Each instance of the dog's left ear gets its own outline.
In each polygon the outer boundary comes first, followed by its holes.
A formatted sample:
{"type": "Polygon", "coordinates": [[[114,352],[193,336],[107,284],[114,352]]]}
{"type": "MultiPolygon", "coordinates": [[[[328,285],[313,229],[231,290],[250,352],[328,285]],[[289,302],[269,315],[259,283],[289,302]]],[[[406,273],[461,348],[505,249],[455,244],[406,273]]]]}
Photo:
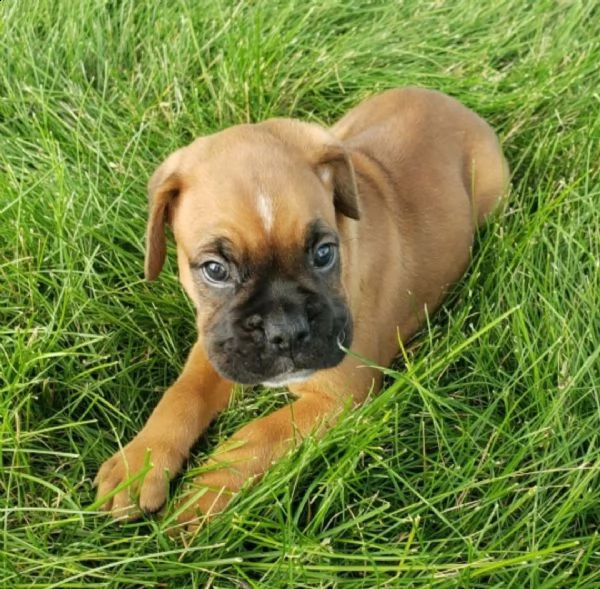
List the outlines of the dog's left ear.
{"type": "Polygon", "coordinates": [[[181,179],[178,172],[181,155],[180,151],[176,151],[163,162],[152,175],[148,183],[149,214],[147,224],[145,262],[144,271],[146,279],[150,281],[155,280],[159,274],[164,264],[166,256],[166,238],[164,226],[168,219],[168,211],[170,203],[177,197],[181,189],[181,179]]]}
{"type": "Polygon", "coordinates": [[[317,154],[317,158],[314,165],[318,176],[327,187],[332,189],[334,198],[334,206],[341,214],[356,220],[360,219],[360,212],[358,202],[358,192],[353,164],[347,151],[341,144],[327,144],[317,154]]]}

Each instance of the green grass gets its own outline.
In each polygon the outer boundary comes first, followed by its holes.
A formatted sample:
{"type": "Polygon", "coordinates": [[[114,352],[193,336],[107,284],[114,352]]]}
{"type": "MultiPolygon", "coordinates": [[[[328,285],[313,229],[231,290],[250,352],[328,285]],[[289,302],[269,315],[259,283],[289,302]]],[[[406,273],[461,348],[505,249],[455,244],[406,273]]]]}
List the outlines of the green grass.
{"type": "MultiPolygon", "coordinates": [[[[600,587],[600,52],[600,13],[596,2],[540,0],[536,2],[427,1],[262,0],[230,2],[211,0],[5,0],[0,3],[0,445],[0,580],[5,587],[466,587],[531,588],[600,587]],[[390,371],[385,392],[348,417],[319,444],[310,440],[270,472],[262,484],[243,493],[229,511],[187,544],[169,540],[156,519],[121,526],[89,508],[94,498],[90,483],[99,464],[136,433],[163,391],[176,376],[194,339],[193,312],[177,284],[172,257],[158,284],[142,281],[146,179],[165,155],[193,137],[244,121],[289,115],[329,123],[354,104],[379,90],[412,83],[447,91],[481,113],[498,129],[514,174],[509,206],[480,232],[472,269],[396,371],[390,371]]],[[[286,401],[284,394],[259,389],[243,391],[197,445],[197,460],[242,424],[286,401]]]]}

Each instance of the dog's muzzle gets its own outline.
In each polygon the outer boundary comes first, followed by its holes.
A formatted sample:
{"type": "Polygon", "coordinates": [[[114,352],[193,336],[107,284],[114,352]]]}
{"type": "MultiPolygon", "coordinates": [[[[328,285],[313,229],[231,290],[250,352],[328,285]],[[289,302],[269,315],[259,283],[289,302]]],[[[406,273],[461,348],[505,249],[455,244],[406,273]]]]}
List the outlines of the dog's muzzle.
{"type": "Polygon", "coordinates": [[[267,384],[271,386],[280,386],[308,379],[315,371],[336,366],[342,361],[352,341],[352,323],[349,310],[342,300],[327,300],[322,296],[317,302],[313,296],[307,300],[295,301],[288,299],[280,300],[267,305],[268,310],[254,309],[248,315],[243,309],[237,310],[238,318],[228,319],[224,317],[215,327],[208,341],[209,358],[218,372],[226,378],[245,384],[267,384]]]}

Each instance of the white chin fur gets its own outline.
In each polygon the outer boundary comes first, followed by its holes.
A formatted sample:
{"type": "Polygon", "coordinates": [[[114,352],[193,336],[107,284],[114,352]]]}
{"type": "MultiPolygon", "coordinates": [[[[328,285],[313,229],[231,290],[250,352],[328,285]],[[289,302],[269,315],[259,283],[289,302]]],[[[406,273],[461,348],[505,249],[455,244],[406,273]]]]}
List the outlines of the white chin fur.
{"type": "Polygon", "coordinates": [[[262,385],[269,387],[282,387],[301,382],[308,380],[314,373],[314,370],[299,370],[299,371],[287,373],[281,375],[271,380],[262,382],[262,385]]]}

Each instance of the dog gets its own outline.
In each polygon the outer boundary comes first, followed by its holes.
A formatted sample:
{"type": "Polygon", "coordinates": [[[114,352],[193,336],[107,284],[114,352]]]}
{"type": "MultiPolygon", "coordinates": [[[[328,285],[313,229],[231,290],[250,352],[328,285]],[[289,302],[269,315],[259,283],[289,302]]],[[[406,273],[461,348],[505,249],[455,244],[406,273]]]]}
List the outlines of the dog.
{"type": "Polygon", "coordinates": [[[484,120],[453,98],[436,91],[409,87],[385,91],[358,105],[331,128],[284,118],[239,125],[199,139],[169,155],[149,180],[149,213],[146,238],[145,277],[152,281],[159,275],[166,257],[165,224],[169,225],[176,241],[179,280],[196,309],[198,338],[177,381],[167,390],[137,437],[102,465],[95,480],[99,502],[114,516],[129,518],[161,509],[166,499],[170,480],[182,469],[193,445],[213,419],[227,407],[234,383],[288,388],[296,400],[271,414],[248,423],[213,453],[190,493],[180,502],[178,523],[191,531],[224,509],[246,483],[257,478],[308,435],[320,436],[336,423],[345,407],[359,405],[382,384],[382,373],[376,366],[389,366],[399,352],[399,340],[406,343],[441,302],[446,292],[464,273],[469,263],[475,231],[506,193],[509,171],[496,135],[484,120]]]}

